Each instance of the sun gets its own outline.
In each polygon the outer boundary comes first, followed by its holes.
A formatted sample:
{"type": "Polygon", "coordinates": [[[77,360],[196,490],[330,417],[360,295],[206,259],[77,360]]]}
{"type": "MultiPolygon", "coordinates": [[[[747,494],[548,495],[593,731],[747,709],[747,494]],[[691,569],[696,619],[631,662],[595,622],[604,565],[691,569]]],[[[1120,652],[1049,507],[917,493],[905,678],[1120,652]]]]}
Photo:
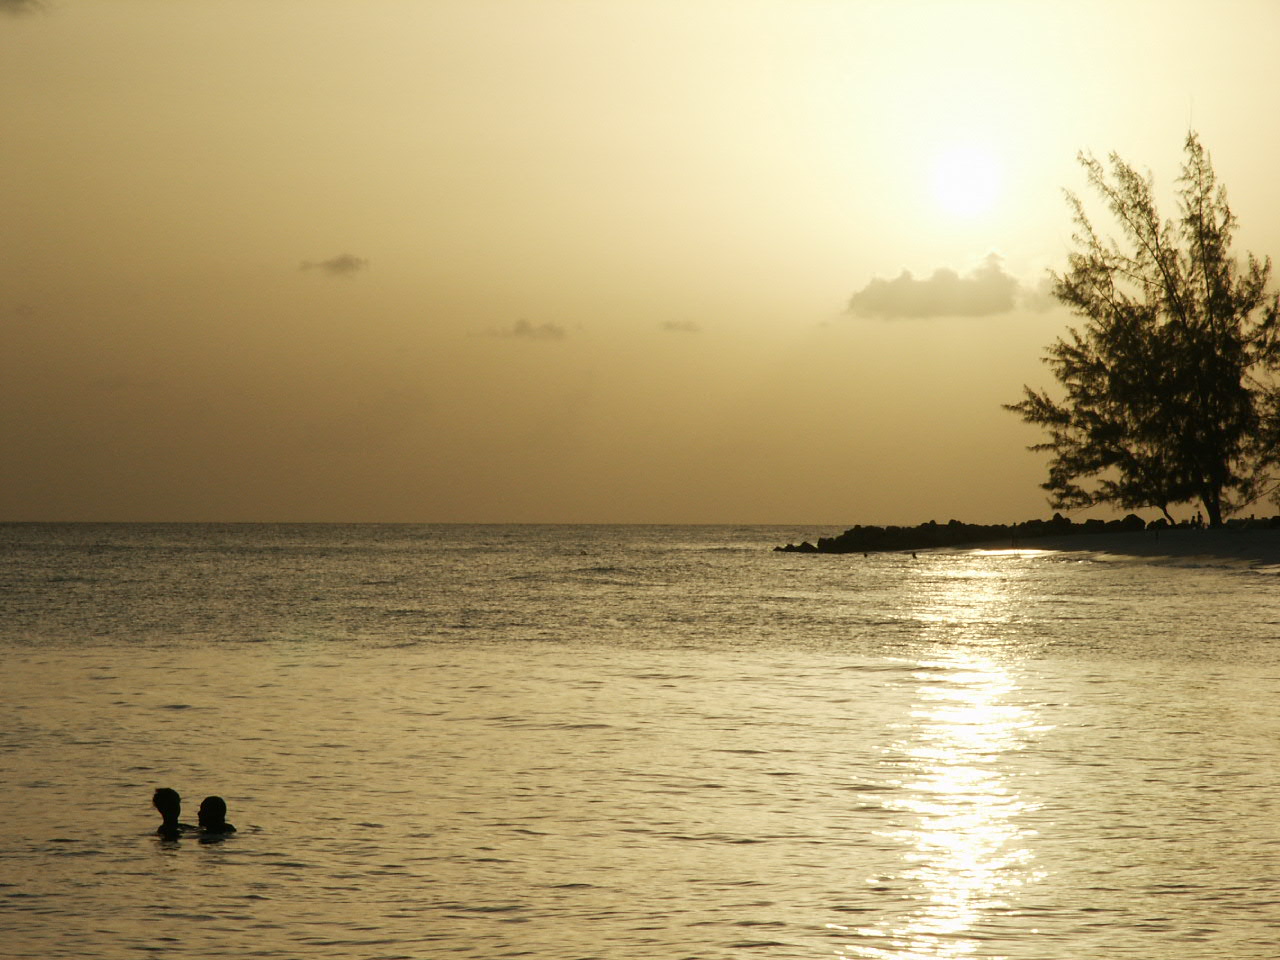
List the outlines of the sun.
{"type": "Polygon", "coordinates": [[[998,158],[989,150],[973,144],[954,144],[939,150],[934,157],[931,169],[933,195],[939,206],[948,213],[961,217],[974,217],[986,213],[995,205],[1001,192],[1003,172],[998,158]]]}

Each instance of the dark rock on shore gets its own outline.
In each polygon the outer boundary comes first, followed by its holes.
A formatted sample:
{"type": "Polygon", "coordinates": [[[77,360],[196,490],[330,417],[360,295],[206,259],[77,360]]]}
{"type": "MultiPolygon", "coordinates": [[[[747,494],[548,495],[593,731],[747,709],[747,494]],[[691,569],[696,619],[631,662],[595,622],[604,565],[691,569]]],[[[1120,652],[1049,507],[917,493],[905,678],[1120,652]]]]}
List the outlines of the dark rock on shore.
{"type": "MultiPolygon", "coordinates": [[[[1112,522],[1093,518],[1078,524],[1056,513],[1050,520],[1033,520],[1007,525],[966,524],[954,519],[943,525],[932,521],[913,527],[885,526],[855,526],[834,537],[818,539],[816,545],[808,541],[776,547],[774,551],[836,554],[933,549],[1005,541],[1012,545],[1032,546],[1037,538],[1113,533],[1129,533],[1167,528],[1168,522],[1161,518],[1149,524],[1133,514],[1112,522]]],[[[1231,521],[1228,526],[1280,528],[1280,516],[1259,520],[1231,521]]]]}

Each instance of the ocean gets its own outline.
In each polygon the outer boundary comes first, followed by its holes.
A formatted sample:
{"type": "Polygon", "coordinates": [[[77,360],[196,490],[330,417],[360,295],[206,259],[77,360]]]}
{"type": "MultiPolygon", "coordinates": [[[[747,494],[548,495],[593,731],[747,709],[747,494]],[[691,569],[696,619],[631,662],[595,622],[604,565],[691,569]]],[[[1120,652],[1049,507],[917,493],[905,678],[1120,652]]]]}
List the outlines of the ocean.
{"type": "Polygon", "coordinates": [[[498,958],[660,960],[740,958],[1273,960],[1280,955],[1280,584],[1278,568],[1225,560],[1160,560],[1027,550],[821,556],[773,553],[772,546],[840,531],[800,527],[0,524],[0,955],[9,958],[498,958]],[[222,795],[238,831],[227,838],[158,839],[154,788],[177,788],[190,823],[202,796],[222,795]]]}

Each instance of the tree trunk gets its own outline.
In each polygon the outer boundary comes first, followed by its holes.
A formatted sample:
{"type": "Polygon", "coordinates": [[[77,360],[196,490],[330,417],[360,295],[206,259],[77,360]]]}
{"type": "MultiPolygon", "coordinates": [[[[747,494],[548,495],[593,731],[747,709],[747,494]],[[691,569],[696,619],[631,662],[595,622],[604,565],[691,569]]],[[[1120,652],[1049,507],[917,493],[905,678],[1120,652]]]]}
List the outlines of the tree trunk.
{"type": "Polygon", "coordinates": [[[1213,490],[1202,496],[1202,503],[1204,507],[1209,528],[1223,527],[1221,496],[1220,490],[1213,490]]]}

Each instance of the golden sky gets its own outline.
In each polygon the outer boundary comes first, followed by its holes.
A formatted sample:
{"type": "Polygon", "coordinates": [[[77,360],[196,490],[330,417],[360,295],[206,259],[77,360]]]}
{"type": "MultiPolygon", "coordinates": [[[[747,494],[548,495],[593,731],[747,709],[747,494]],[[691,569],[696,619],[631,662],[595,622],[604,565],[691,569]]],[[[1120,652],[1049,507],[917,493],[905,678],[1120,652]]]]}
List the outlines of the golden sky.
{"type": "Polygon", "coordinates": [[[1061,189],[1085,190],[1076,152],[1118,153],[1171,188],[1188,127],[1198,129],[1241,220],[1238,249],[1280,254],[1280,143],[1270,118],[1280,81],[1280,3],[701,0],[0,0],[0,520],[176,520],[914,523],[930,519],[1002,522],[1046,515],[1043,456],[1024,450],[1039,435],[999,406],[1050,380],[1039,358],[1070,319],[1042,295],[1046,268],[1063,266],[1072,230],[1061,189]]]}

